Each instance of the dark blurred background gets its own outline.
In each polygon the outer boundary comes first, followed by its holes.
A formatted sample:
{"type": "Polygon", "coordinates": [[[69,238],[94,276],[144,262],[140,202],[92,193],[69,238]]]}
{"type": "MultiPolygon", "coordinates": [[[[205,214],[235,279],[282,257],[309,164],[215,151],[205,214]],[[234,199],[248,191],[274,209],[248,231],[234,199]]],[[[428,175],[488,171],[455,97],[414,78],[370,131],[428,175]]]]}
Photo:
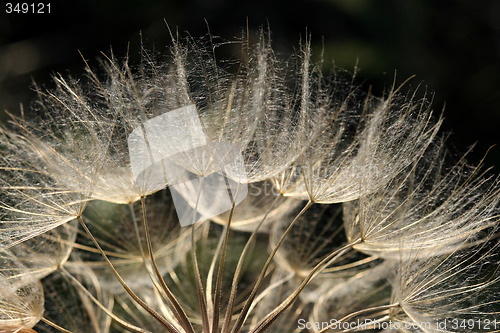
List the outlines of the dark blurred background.
{"type": "MultiPolygon", "coordinates": [[[[30,88],[32,80],[42,85],[50,86],[50,74],[55,72],[80,74],[84,65],[78,50],[88,59],[95,59],[101,51],[109,52],[111,45],[116,55],[124,55],[129,41],[137,41],[141,30],[147,44],[160,49],[170,42],[164,18],[171,27],[198,37],[207,33],[207,21],[212,33],[227,39],[240,38],[248,20],[249,27],[254,30],[263,25],[270,24],[275,48],[285,54],[292,52],[307,29],[311,33],[314,52],[318,55],[324,46],[326,62],[352,71],[357,61],[360,70],[358,79],[378,93],[391,84],[396,70],[398,83],[413,75],[412,87],[422,83],[430,91],[435,92],[434,109],[439,113],[445,104],[445,130],[453,130],[452,142],[462,152],[477,141],[471,158],[478,162],[492,144],[500,144],[500,0],[474,1],[395,0],[379,1],[361,0],[261,1],[197,0],[142,1],[120,0],[103,1],[91,0],[50,1],[51,14],[5,14],[7,0],[1,3],[0,22],[0,119],[6,120],[3,110],[18,111],[21,102],[26,108],[35,95],[30,88]]],[[[500,147],[495,147],[489,152],[486,163],[500,173],[500,147]]]]}

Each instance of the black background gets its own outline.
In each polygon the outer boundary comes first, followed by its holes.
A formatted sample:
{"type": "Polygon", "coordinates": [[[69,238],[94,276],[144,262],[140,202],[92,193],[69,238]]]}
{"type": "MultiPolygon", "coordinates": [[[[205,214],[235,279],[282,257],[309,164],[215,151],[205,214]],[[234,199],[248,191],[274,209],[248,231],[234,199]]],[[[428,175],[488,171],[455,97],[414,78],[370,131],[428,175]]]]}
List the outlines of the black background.
{"type": "MultiPolygon", "coordinates": [[[[81,73],[84,65],[78,50],[88,59],[95,59],[101,51],[109,52],[111,45],[115,54],[124,55],[130,41],[133,49],[141,31],[148,46],[153,44],[157,50],[168,45],[169,35],[164,20],[172,27],[199,37],[207,33],[207,21],[212,33],[227,39],[239,38],[246,24],[252,29],[269,24],[272,32],[274,48],[284,53],[290,53],[307,31],[311,33],[313,49],[317,55],[324,48],[326,60],[334,59],[336,65],[351,70],[357,62],[361,70],[358,77],[365,86],[372,85],[375,92],[380,92],[393,82],[395,70],[400,83],[413,74],[417,76],[411,81],[413,87],[421,83],[435,93],[434,109],[439,113],[445,104],[445,129],[453,132],[451,142],[462,152],[477,141],[471,159],[479,161],[489,147],[500,142],[500,1],[435,1],[431,0],[379,1],[362,0],[270,1],[187,0],[163,1],[117,1],[51,1],[51,14],[5,14],[5,0],[0,11],[0,109],[15,112],[19,111],[19,104],[29,105],[34,95],[30,88],[32,79],[43,85],[50,86],[50,74],[56,72],[69,72],[76,76],[81,73]]],[[[500,147],[495,147],[489,153],[486,162],[497,174],[500,170],[500,147]]],[[[2,114],[0,120],[7,118],[2,114]]]]}

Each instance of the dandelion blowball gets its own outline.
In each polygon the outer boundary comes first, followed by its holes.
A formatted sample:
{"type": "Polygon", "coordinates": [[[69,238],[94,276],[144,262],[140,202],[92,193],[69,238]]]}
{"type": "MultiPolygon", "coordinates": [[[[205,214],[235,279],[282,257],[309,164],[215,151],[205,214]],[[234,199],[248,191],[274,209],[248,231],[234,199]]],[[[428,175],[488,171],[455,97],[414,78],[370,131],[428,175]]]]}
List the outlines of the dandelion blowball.
{"type": "Polygon", "coordinates": [[[163,55],[142,48],[137,63],[105,52],[97,65],[84,60],[85,74],[78,78],[55,74],[53,89],[36,88],[35,118],[12,115],[0,134],[0,332],[124,332],[215,333],[310,332],[378,330],[385,332],[486,332],[494,326],[499,309],[498,226],[500,211],[500,179],[465,155],[456,158],[439,129],[444,119],[435,115],[428,97],[395,82],[381,97],[368,92],[350,75],[338,70],[327,73],[312,54],[310,39],[306,38],[289,58],[276,55],[269,33],[262,32],[251,38],[230,42],[238,47],[240,58],[224,59],[216,57],[218,48],[229,43],[209,35],[201,38],[174,34],[163,55]]]}

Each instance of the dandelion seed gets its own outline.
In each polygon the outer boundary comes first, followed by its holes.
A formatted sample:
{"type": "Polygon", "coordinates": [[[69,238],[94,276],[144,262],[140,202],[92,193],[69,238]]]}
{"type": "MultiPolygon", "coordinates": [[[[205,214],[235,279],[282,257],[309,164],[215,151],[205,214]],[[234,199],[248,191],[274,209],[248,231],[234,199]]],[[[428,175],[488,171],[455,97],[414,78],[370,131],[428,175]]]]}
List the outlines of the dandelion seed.
{"type": "Polygon", "coordinates": [[[362,93],[352,75],[336,70],[328,76],[322,72],[322,60],[313,63],[309,37],[288,61],[274,54],[269,33],[260,32],[252,44],[249,35],[235,44],[210,36],[200,39],[172,34],[172,45],[164,57],[142,49],[139,62],[104,54],[98,69],[92,69],[85,59],[86,77],[77,79],[55,75],[53,90],[38,89],[34,120],[11,116],[9,127],[0,127],[0,332],[114,332],[225,333],[304,332],[302,322],[373,320],[370,327],[341,328],[312,326],[311,331],[365,331],[377,328],[374,324],[391,322],[416,325],[407,329],[386,329],[382,332],[477,332],[477,328],[438,327],[457,313],[467,319],[493,320],[497,310],[498,254],[497,229],[500,213],[500,180],[461,158],[450,165],[444,142],[437,135],[442,119],[434,119],[430,101],[414,92],[405,97],[395,85],[381,98],[362,93]],[[219,51],[228,46],[240,52],[241,60],[219,59],[219,51]],[[83,229],[73,225],[76,218],[83,229]],[[431,320],[434,326],[421,326],[431,320]]]}
{"type": "Polygon", "coordinates": [[[446,251],[451,251],[475,234],[495,224],[498,220],[497,209],[500,199],[498,181],[480,173],[479,167],[467,169],[465,156],[449,169],[445,168],[446,158],[446,151],[442,143],[438,143],[420,160],[377,193],[344,205],[345,223],[348,239],[364,238],[364,242],[354,247],[364,252],[387,257],[398,257],[402,251],[409,250],[415,247],[420,255],[426,255],[426,248],[431,256],[437,255],[436,248],[446,251]],[[410,243],[402,243],[402,239],[413,239],[410,243]]]}
{"type": "Polygon", "coordinates": [[[77,226],[74,222],[70,222],[30,239],[10,248],[16,259],[24,265],[23,270],[27,271],[34,277],[41,279],[55,271],[66,263],[69,258],[74,246],[77,234],[77,226]]]}
{"type": "MultiPolygon", "coordinates": [[[[448,254],[438,255],[425,261],[419,259],[418,249],[414,251],[408,256],[402,258],[398,272],[394,279],[394,285],[392,295],[392,301],[400,303],[398,307],[393,308],[390,312],[391,319],[403,323],[407,322],[415,324],[413,331],[426,330],[433,332],[484,332],[492,330],[479,323],[494,321],[498,312],[498,294],[496,290],[500,278],[498,274],[498,241],[495,237],[472,248],[460,249],[448,254]]],[[[443,252],[437,248],[437,253],[443,252]]]]}
{"type": "Polygon", "coordinates": [[[34,327],[36,323],[42,319],[44,310],[44,303],[43,290],[40,281],[30,275],[28,271],[22,271],[23,266],[12,253],[2,249],[0,252],[1,271],[0,269],[0,326],[3,332],[9,333],[20,332],[30,332],[30,329],[34,327]]]}
{"type": "MultiPolygon", "coordinates": [[[[84,186],[79,190],[72,190],[65,187],[53,173],[53,167],[58,163],[50,158],[52,151],[43,151],[39,149],[27,139],[0,129],[0,135],[4,153],[0,161],[0,187],[5,195],[0,201],[0,244],[4,247],[11,247],[50,230],[70,221],[81,215],[89,199],[90,194],[88,187],[84,186]]],[[[62,178],[66,174],[60,174],[62,178]]]]}

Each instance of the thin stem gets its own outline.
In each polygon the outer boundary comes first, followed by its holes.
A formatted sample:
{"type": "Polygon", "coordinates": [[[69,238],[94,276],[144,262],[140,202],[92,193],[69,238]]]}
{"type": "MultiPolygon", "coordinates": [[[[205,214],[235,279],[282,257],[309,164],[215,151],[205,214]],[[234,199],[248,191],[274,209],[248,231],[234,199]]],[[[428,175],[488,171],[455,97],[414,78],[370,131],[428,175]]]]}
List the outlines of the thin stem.
{"type": "Polygon", "coordinates": [[[151,332],[138,327],[133,325],[118,317],[114,314],[110,310],[94,297],[86,287],[76,278],[61,265],[60,269],[63,274],[70,278],[73,283],[79,288],[102,310],[110,317],[116,321],[125,328],[134,332],[141,333],[151,333],[151,332]]]}
{"type": "Polygon", "coordinates": [[[255,306],[257,306],[260,301],[265,298],[275,289],[282,286],[288,281],[292,279],[295,275],[294,273],[289,273],[288,275],[275,282],[273,282],[262,291],[255,299],[250,308],[249,312],[250,314],[255,306]]]}
{"type": "Polygon", "coordinates": [[[58,331],[66,333],[73,333],[73,332],[62,327],[53,322],[48,319],[44,317],[42,317],[41,320],[47,324],[57,329],[58,331]]]}
{"type": "Polygon", "coordinates": [[[330,264],[336,259],[341,256],[344,252],[351,248],[355,245],[362,242],[362,239],[358,239],[353,242],[346,245],[334,251],[326,257],[319,263],[315,267],[303,281],[299,287],[284,301],[274,310],[270,313],[262,320],[258,326],[251,331],[251,333],[260,333],[266,331],[269,327],[286,309],[292,305],[302,291],[307,285],[320,271],[320,269],[324,269],[326,263],[330,264]]]}
{"type": "Polygon", "coordinates": [[[186,331],[191,333],[195,333],[193,328],[186,314],[181,306],[173,294],[168,287],[157,265],[154,254],[151,241],[150,234],[147,221],[145,198],[141,196],[141,204],[143,216],[144,227],[148,249],[149,255],[153,268],[162,288],[166,294],[171,304],[174,308],[173,310],[174,315],[181,325],[186,331]]]}
{"type": "Polygon", "coordinates": [[[361,324],[349,329],[342,330],[342,332],[350,332],[358,330],[361,328],[366,329],[375,329],[375,324],[383,322],[388,320],[391,317],[388,315],[386,315],[382,317],[375,320],[371,321],[369,325],[365,325],[361,324]]]}
{"type": "Polygon", "coordinates": [[[134,210],[133,203],[129,204],[130,213],[132,218],[134,229],[136,236],[140,252],[142,258],[145,266],[147,266],[146,264],[147,262],[143,248],[142,242],[139,231],[137,220],[137,218],[134,210]]]}
{"type": "Polygon", "coordinates": [[[381,310],[384,310],[399,306],[399,302],[398,302],[391,304],[387,305],[377,306],[357,311],[343,317],[339,320],[339,322],[343,322],[351,318],[363,313],[381,310]]]}
{"type": "Polygon", "coordinates": [[[160,315],[153,309],[150,307],[135,294],[126,283],[114,267],[114,266],[109,259],[106,254],[101,247],[98,242],[88,228],[86,224],[81,216],[79,216],[78,220],[86,232],[89,236],[96,247],[100,252],[103,257],[108,264],[116,278],[125,290],[135,302],[141,306],[145,310],[171,333],[180,333],[177,329],[164,318],[160,315]]]}
{"type": "Polygon", "coordinates": [[[210,329],[208,317],[207,306],[203,287],[197,259],[196,247],[196,243],[194,233],[194,225],[196,222],[196,215],[198,211],[199,202],[203,188],[204,177],[201,177],[199,185],[200,190],[198,193],[194,210],[193,211],[193,218],[191,226],[191,248],[193,265],[199,302],[202,319],[203,332],[208,333],[210,332],[210,329]]]}
{"type": "Polygon", "coordinates": [[[238,283],[240,274],[242,269],[244,260],[248,251],[250,247],[254,243],[258,233],[258,231],[265,221],[279,198],[279,196],[276,196],[271,205],[269,209],[264,216],[255,229],[252,233],[245,246],[240,256],[233,278],[229,301],[227,306],[225,318],[222,333],[228,333],[232,317],[233,317],[234,304],[236,296],[237,288],[238,283]]]}
{"type": "Polygon", "coordinates": [[[195,226],[191,225],[191,230],[192,252],[192,257],[193,263],[196,282],[196,286],[198,295],[199,302],[201,315],[202,315],[203,331],[208,333],[210,331],[206,304],[201,277],[198,264],[196,252],[196,244],[194,234],[194,227],[195,226]]]}
{"type": "MultiPolygon", "coordinates": [[[[155,278],[154,274],[148,264],[148,261],[145,255],[141,238],[137,221],[137,218],[133,207],[133,203],[130,203],[129,206],[131,215],[133,222],[134,229],[136,236],[141,256],[144,266],[149,277],[155,288],[159,291],[161,296],[164,298],[164,294],[160,292],[162,287],[158,285],[158,283],[155,278]]],[[[169,302],[168,297],[165,301],[169,302]]]]}
{"type": "Polygon", "coordinates": [[[214,302],[213,298],[216,295],[212,295],[212,288],[214,276],[215,266],[218,260],[224,241],[227,229],[227,226],[224,226],[223,232],[221,234],[211,261],[210,267],[207,276],[206,289],[205,294],[207,298],[207,309],[209,318],[213,318],[214,312],[214,302]]]}
{"type": "MultiPolygon", "coordinates": [[[[380,310],[384,310],[399,306],[399,302],[396,302],[396,303],[368,308],[354,312],[343,317],[337,321],[336,322],[336,323],[329,326],[324,329],[323,329],[318,333],[323,333],[332,328],[333,325],[344,322],[347,320],[360,314],[365,314],[363,313],[370,312],[380,310]]],[[[384,317],[378,320],[379,321],[380,321],[386,317],[384,317]]]]}
{"type": "Polygon", "coordinates": [[[275,247],[269,256],[260,274],[255,285],[242,310],[239,315],[236,323],[231,332],[231,333],[235,333],[240,332],[241,329],[248,313],[248,311],[257,293],[259,288],[263,281],[266,274],[267,270],[271,263],[276,253],[286,237],[300,216],[306,212],[308,208],[312,206],[313,202],[309,200],[301,211],[297,215],[287,228],[275,247]]]}
{"type": "Polygon", "coordinates": [[[224,266],[226,258],[227,248],[230,230],[231,223],[235,207],[235,198],[234,198],[230,187],[228,181],[226,177],[224,177],[226,184],[228,188],[228,191],[232,204],[228,220],[226,227],[224,241],[220,259],[218,272],[216,282],[215,296],[214,309],[212,329],[212,333],[216,333],[218,331],[220,311],[220,306],[222,290],[222,283],[224,266]]]}

